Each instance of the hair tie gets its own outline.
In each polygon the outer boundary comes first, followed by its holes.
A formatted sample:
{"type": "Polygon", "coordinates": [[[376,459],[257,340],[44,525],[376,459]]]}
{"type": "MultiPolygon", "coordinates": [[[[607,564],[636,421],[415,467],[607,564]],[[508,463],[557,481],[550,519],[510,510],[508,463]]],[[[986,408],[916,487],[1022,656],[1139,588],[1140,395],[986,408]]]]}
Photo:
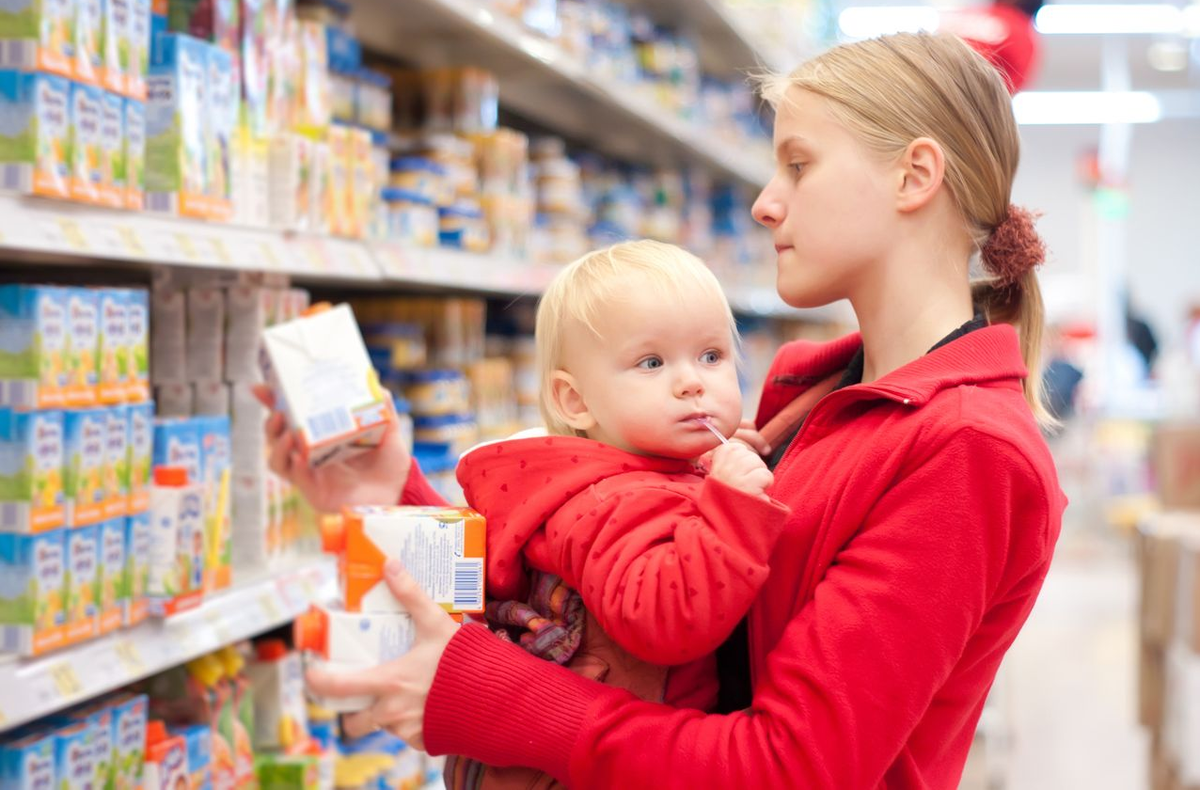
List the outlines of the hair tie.
{"type": "Polygon", "coordinates": [[[981,249],[983,267],[1003,286],[1010,286],[1018,282],[1025,274],[1043,264],[1046,256],[1046,246],[1034,226],[1037,215],[1015,204],[1010,204],[1006,217],[993,230],[988,240],[981,249]]]}

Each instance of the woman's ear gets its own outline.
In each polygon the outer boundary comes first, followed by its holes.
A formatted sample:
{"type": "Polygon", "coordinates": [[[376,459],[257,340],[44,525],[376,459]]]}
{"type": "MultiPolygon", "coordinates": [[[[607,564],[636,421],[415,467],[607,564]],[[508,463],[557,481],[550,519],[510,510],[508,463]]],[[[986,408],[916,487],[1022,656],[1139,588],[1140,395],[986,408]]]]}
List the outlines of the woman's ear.
{"type": "Polygon", "coordinates": [[[578,387],[576,379],[570,374],[562,370],[557,370],[551,376],[551,386],[552,402],[562,419],[568,426],[577,431],[587,431],[595,427],[596,421],[589,410],[578,387]]]}
{"type": "Polygon", "coordinates": [[[912,141],[901,156],[900,164],[902,177],[897,195],[899,209],[904,212],[914,211],[928,204],[938,193],[943,184],[945,169],[945,154],[940,144],[931,138],[923,137],[912,141]]]}

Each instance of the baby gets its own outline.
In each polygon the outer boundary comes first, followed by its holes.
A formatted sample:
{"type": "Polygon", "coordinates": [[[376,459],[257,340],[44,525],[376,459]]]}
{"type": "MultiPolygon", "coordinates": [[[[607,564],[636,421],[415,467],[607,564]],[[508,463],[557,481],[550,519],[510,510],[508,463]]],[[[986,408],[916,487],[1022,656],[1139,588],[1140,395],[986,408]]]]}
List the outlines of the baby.
{"type": "MultiPolygon", "coordinates": [[[[540,302],[536,330],[541,382],[541,409],[549,434],[482,445],[464,456],[457,473],[469,504],[488,517],[488,620],[531,652],[647,699],[706,711],[716,702],[715,651],[744,616],[768,574],[768,561],[789,512],[766,494],[774,479],[761,458],[741,442],[722,443],[739,428],[742,410],[736,367],[738,338],[733,316],[716,278],[699,259],[674,246],[640,240],[586,255],[560,272],[540,302]],[[701,474],[696,461],[712,451],[707,476],[701,474]]],[[[554,781],[529,769],[492,767],[453,758],[446,770],[447,787],[550,787],[554,781]]]]}

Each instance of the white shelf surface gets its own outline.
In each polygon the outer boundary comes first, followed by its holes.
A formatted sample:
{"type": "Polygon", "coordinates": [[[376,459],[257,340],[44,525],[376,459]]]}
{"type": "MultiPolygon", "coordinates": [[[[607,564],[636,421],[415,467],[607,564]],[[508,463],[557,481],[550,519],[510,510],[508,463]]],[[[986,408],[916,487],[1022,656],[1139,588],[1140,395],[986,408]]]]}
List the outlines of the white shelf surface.
{"type": "Polygon", "coordinates": [[[685,121],[642,94],[646,89],[620,82],[592,70],[579,58],[512,19],[494,12],[476,0],[408,0],[401,15],[390,0],[356,0],[354,7],[356,31],[370,49],[432,67],[447,65],[447,52],[470,53],[470,64],[490,70],[499,80],[501,105],[561,133],[581,140],[597,150],[615,157],[655,165],[693,164],[760,189],[771,177],[770,145],[751,146],[740,140],[722,140],[700,125],[685,121]]]}
{"type": "Polygon", "coordinates": [[[701,63],[708,72],[732,78],[744,77],[746,73],[765,68],[781,72],[795,66],[782,52],[777,51],[752,30],[738,10],[730,7],[728,0],[639,0],[636,4],[651,13],[657,22],[682,26],[685,32],[691,33],[697,41],[701,63]]]}
{"type": "Polygon", "coordinates": [[[336,596],[336,570],[333,558],[317,557],[297,561],[236,584],[230,589],[213,595],[198,608],[164,620],[154,620],[31,660],[6,656],[0,664],[0,733],[119,688],[228,645],[284,625],[306,610],[312,601],[331,600],[336,596]]]}

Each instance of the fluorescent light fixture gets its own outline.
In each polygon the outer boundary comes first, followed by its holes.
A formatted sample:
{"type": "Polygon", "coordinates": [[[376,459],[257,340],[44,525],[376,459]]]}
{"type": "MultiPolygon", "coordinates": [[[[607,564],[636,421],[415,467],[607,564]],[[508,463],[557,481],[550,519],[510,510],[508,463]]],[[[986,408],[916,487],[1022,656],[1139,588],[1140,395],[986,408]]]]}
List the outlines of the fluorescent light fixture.
{"type": "MultiPolygon", "coordinates": [[[[1154,34],[1179,34],[1185,30],[1185,11],[1177,6],[1164,4],[1070,4],[1055,3],[1042,6],[1035,18],[1035,25],[1040,33],[1050,35],[1154,34]]],[[[1195,17],[1194,5],[1186,13],[1195,17]]]]}
{"type": "Polygon", "coordinates": [[[928,6],[852,6],[839,13],[838,24],[843,35],[855,39],[864,39],[899,32],[935,31],[938,27],[939,17],[938,9],[928,6]]]}
{"type": "Polygon", "coordinates": [[[1032,125],[1131,124],[1156,122],[1162,118],[1161,102],[1152,94],[1145,92],[1068,92],[1039,91],[1018,93],[1013,99],[1014,113],[1019,124],[1032,125]]]}

